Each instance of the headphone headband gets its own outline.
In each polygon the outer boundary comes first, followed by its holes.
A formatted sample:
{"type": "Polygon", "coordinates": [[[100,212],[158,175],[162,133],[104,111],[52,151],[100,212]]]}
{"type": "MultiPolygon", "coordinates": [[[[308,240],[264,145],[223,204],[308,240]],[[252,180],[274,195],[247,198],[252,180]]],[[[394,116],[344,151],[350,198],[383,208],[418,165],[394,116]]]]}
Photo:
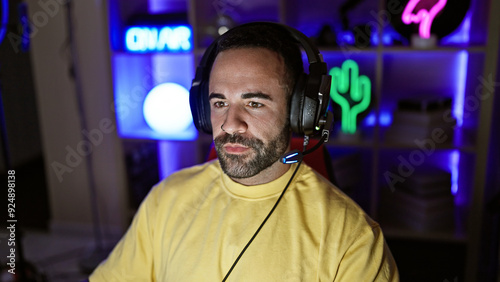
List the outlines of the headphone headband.
{"type": "Polygon", "coordinates": [[[192,82],[190,93],[190,104],[194,122],[196,127],[206,133],[211,134],[212,132],[210,117],[210,106],[208,102],[208,83],[212,65],[218,53],[218,45],[221,40],[231,34],[240,29],[256,26],[268,25],[268,26],[281,29],[286,32],[303,48],[307,56],[309,65],[309,74],[302,73],[298,79],[292,94],[290,114],[290,119],[292,130],[297,133],[309,135],[315,132],[320,125],[322,117],[326,114],[328,106],[331,78],[328,74],[327,67],[318,49],[306,35],[294,28],[282,24],[270,22],[253,22],[240,25],[231,29],[215,40],[206,50],[197,68],[195,77],[192,82]]]}
{"type": "MultiPolygon", "coordinates": [[[[275,27],[280,28],[288,32],[290,36],[298,42],[303,48],[306,53],[308,59],[308,63],[311,65],[317,63],[324,64],[324,72],[327,73],[326,65],[323,61],[322,56],[318,49],[306,35],[296,29],[295,28],[278,23],[270,22],[252,22],[250,23],[243,24],[229,30],[226,34],[235,32],[239,29],[246,28],[253,26],[264,25],[274,26],[275,27]]],[[[214,61],[210,62],[211,56],[215,53],[219,40],[225,36],[221,34],[221,36],[212,42],[210,46],[206,49],[204,54],[201,60],[200,59],[199,67],[209,67],[214,61]]]]}

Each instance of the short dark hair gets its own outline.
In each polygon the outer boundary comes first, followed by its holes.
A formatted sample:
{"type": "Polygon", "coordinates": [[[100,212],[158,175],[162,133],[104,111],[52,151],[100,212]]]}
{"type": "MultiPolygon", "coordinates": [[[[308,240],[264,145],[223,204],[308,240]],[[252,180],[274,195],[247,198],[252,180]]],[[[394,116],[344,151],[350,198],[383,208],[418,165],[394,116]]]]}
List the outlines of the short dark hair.
{"type": "Polygon", "coordinates": [[[283,58],[285,66],[285,76],[284,81],[289,98],[295,84],[298,79],[300,74],[304,72],[301,51],[297,42],[284,27],[262,23],[263,24],[254,24],[236,28],[222,35],[218,42],[216,54],[230,49],[245,48],[265,48],[275,52],[283,58]]]}

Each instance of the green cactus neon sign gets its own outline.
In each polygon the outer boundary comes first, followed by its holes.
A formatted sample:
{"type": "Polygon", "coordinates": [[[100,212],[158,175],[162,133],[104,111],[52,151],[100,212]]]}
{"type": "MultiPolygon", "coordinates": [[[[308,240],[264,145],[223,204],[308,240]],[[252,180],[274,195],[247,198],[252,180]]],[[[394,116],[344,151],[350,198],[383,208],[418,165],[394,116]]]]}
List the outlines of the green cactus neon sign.
{"type": "Polygon", "coordinates": [[[341,107],[341,131],[348,134],[354,134],[357,129],[357,116],[361,113],[368,109],[371,102],[371,81],[366,75],[359,75],[359,65],[351,59],[344,61],[341,68],[335,67],[328,71],[332,78],[332,82],[330,94],[331,99],[341,107]]]}

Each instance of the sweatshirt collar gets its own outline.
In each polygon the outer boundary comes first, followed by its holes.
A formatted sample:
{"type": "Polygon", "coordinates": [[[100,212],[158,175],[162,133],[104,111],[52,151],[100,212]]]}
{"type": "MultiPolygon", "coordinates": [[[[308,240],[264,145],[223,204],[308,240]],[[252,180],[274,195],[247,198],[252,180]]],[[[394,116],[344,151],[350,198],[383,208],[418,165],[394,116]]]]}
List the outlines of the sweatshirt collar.
{"type": "Polygon", "coordinates": [[[250,200],[258,200],[270,198],[277,195],[282,192],[285,187],[292,176],[294,171],[298,164],[292,164],[288,170],[288,171],[278,178],[270,182],[263,184],[248,186],[239,183],[234,181],[221,170],[222,177],[221,175],[224,190],[232,196],[238,198],[250,200]]]}

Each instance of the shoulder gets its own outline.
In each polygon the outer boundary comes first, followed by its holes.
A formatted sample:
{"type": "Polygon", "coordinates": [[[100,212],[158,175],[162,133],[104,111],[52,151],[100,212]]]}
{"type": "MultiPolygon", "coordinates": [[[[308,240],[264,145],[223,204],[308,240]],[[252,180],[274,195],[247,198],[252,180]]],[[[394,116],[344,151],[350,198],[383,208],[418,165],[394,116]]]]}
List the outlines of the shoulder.
{"type": "Polygon", "coordinates": [[[314,208],[324,216],[325,224],[341,224],[341,226],[349,227],[349,229],[362,231],[362,229],[369,230],[373,228],[379,228],[378,223],[371,219],[363,209],[352,199],[337,187],[306,164],[302,164],[301,170],[296,180],[296,188],[301,198],[305,199],[309,202],[314,203],[314,208]]]}
{"type": "Polygon", "coordinates": [[[151,198],[158,199],[166,197],[171,198],[183,194],[187,191],[196,192],[195,189],[200,189],[219,179],[222,172],[218,160],[209,162],[183,169],[173,173],[155,185],[150,192],[147,198],[151,198]]]}
{"type": "Polygon", "coordinates": [[[295,184],[298,190],[302,193],[306,192],[320,197],[327,201],[331,204],[336,203],[343,203],[344,205],[353,206],[357,209],[358,205],[348,196],[337,187],[308,165],[303,163],[298,174],[295,184]]]}
{"type": "Polygon", "coordinates": [[[207,179],[216,178],[220,176],[221,172],[220,166],[218,160],[214,160],[198,165],[197,165],[177,171],[161,181],[158,185],[162,186],[181,183],[186,182],[194,182],[207,179]]]}

